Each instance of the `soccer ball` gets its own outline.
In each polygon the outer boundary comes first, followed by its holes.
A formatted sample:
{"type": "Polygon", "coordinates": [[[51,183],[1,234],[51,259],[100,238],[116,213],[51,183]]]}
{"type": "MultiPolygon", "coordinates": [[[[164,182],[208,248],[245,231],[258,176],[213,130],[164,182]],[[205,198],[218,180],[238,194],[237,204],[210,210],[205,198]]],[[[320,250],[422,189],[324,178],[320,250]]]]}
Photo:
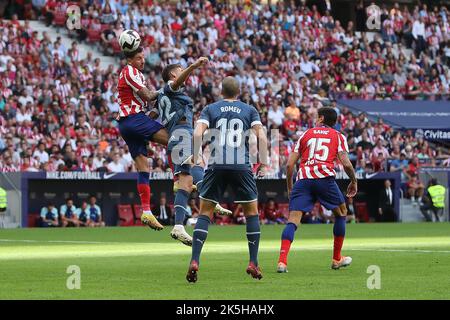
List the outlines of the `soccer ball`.
{"type": "Polygon", "coordinates": [[[130,52],[134,51],[139,47],[141,40],[140,36],[139,35],[136,31],[129,29],[130,30],[126,30],[121,33],[119,38],[119,42],[121,49],[125,52],[130,52]]]}

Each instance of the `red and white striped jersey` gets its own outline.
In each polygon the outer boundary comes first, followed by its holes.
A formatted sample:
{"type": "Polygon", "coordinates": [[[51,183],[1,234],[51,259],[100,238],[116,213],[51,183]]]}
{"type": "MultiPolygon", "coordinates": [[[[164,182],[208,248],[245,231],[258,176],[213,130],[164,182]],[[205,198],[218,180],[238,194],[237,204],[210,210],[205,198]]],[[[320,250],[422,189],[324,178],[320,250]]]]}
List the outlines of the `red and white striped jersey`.
{"type": "Polygon", "coordinates": [[[323,126],[321,127],[317,127],[306,130],[300,137],[293,151],[300,154],[301,158],[298,173],[298,179],[319,179],[336,175],[334,168],[334,163],[337,157],[338,152],[349,152],[347,140],[343,134],[332,128],[323,126]]]}
{"type": "Polygon", "coordinates": [[[136,114],[144,111],[147,103],[140,98],[137,93],[140,90],[145,87],[145,79],[143,74],[136,68],[130,65],[126,65],[122,70],[119,77],[118,88],[118,102],[120,106],[119,113],[119,117],[125,117],[131,114],[136,114]]]}

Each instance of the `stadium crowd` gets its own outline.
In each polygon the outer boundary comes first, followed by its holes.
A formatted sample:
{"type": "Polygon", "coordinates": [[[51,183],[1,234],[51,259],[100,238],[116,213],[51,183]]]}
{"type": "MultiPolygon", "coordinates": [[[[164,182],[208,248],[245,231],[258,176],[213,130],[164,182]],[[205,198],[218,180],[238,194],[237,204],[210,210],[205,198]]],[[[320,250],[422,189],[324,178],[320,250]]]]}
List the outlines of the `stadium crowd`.
{"type": "MultiPolygon", "coordinates": [[[[134,165],[127,147],[120,138],[115,119],[117,115],[116,86],[120,69],[126,63],[125,59],[102,71],[100,61],[89,55],[84,60],[79,57],[78,42],[89,40],[89,29],[101,32],[100,46],[107,54],[122,30],[130,28],[138,30],[142,38],[146,56],[146,74],[149,87],[158,88],[162,85],[160,70],[169,63],[189,64],[200,55],[207,55],[211,62],[209,67],[190,77],[186,89],[194,99],[196,116],[207,103],[220,98],[220,80],[227,75],[234,74],[242,85],[242,100],[256,106],[267,129],[279,129],[279,147],[271,152],[272,174],[282,176],[288,154],[300,133],[311,125],[319,107],[330,102],[340,114],[338,128],[347,134],[351,155],[357,172],[402,171],[405,182],[410,180],[410,193],[416,190],[413,178],[421,164],[450,166],[448,150],[414,137],[412,132],[397,132],[381,121],[371,123],[365,114],[353,114],[347,109],[338,109],[335,100],[339,98],[383,99],[448,99],[450,80],[450,31],[447,8],[416,7],[412,10],[396,6],[390,10],[382,8],[382,30],[370,40],[368,34],[356,32],[353,22],[344,27],[327,12],[320,13],[318,9],[279,2],[270,6],[248,1],[228,5],[213,1],[183,1],[149,5],[151,1],[106,0],[102,1],[49,1],[32,1],[37,17],[51,24],[58,12],[64,12],[68,5],[75,3],[81,6],[82,28],[71,35],[78,38],[67,49],[59,39],[52,42],[47,35],[32,30],[27,22],[22,26],[13,13],[11,21],[0,20],[0,172],[70,170],[116,172],[135,171],[134,165]]],[[[157,145],[151,147],[153,172],[165,172],[170,170],[165,149],[157,145]]]]}

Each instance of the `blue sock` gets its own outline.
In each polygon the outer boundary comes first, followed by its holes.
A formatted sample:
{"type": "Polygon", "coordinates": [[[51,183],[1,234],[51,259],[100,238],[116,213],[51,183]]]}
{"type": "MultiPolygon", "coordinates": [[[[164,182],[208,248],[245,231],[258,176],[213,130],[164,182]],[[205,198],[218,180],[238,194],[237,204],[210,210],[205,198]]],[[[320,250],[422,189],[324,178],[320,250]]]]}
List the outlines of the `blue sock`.
{"type": "Polygon", "coordinates": [[[282,234],[282,240],[288,240],[293,243],[295,231],[297,230],[297,226],[293,223],[288,223],[285,227],[282,234]]]}
{"type": "Polygon", "coordinates": [[[207,238],[208,232],[208,228],[210,223],[210,219],[208,216],[204,215],[200,215],[195,226],[193,233],[192,256],[191,261],[195,261],[199,263],[200,256],[203,245],[207,238]]]}
{"type": "Polygon", "coordinates": [[[345,216],[343,217],[339,216],[335,218],[335,220],[333,228],[334,239],[333,254],[333,259],[339,261],[341,258],[341,251],[343,244],[345,236],[346,221],[346,217],[345,216]]]}
{"type": "Polygon", "coordinates": [[[334,236],[343,237],[345,237],[346,222],[346,218],[345,216],[343,217],[339,216],[335,218],[334,226],[333,227],[333,232],[334,236]]]}
{"type": "Polygon", "coordinates": [[[175,212],[175,225],[182,225],[184,224],[185,216],[187,212],[187,207],[190,194],[186,191],[182,189],[178,189],[175,196],[174,206],[175,212]]]}
{"type": "Polygon", "coordinates": [[[260,228],[259,217],[260,216],[256,215],[255,216],[251,216],[246,218],[246,232],[248,241],[248,245],[250,258],[250,262],[253,262],[257,267],[258,265],[258,255],[260,236],[260,228]]]}
{"type": "Polygon", "coordinates": [[[204,168],[200,166],[196,165],[196,166],[191,167],[190,173],[193,178],[193,184],[197,186],[197,190],[200,190],[200,187],[203,180],[204,172],[204,168]]]}

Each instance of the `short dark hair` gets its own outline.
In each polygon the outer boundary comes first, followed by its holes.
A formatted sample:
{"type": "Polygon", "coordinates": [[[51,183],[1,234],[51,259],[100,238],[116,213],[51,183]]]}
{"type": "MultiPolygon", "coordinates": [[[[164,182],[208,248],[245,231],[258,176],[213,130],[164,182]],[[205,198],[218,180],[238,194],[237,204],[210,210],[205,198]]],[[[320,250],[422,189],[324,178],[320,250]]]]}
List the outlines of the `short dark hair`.
{"type": "Polygon", "coordinates": [[[318,116],[323,116],[324,118],[324,124],[331,127],[335,126],[335,125],[337,121],[337,113],[334,108],[328,107],[323,107],[318,110],[318,116]]]}
{"type": "Polygon", "coordinates": [[[127,52],[124,51],[124,54],[127,59],[131,59],[135,57],[136,55],[137,54],[143,52],[143,48],[142,47],[138,47],[137,49],[133,51],[127,52]]]}
{"type": "Polygon", "coordinates": [[[181,65],[177,63],[178,64],[170,64],[165,67],[162,72],[162,78],[164,82],[168,82],[170,80],[170,76],[171,72],[177,68],[181,68],[181,65]]]}
{"type": "Polygon", "coordinates": [[[228,76],[227,78],[226,76],[222,82],[222,94],[224,98],[233,98],[239,95],[240,90],[239,89],[239,83],[234,77],[228,76]]]}

